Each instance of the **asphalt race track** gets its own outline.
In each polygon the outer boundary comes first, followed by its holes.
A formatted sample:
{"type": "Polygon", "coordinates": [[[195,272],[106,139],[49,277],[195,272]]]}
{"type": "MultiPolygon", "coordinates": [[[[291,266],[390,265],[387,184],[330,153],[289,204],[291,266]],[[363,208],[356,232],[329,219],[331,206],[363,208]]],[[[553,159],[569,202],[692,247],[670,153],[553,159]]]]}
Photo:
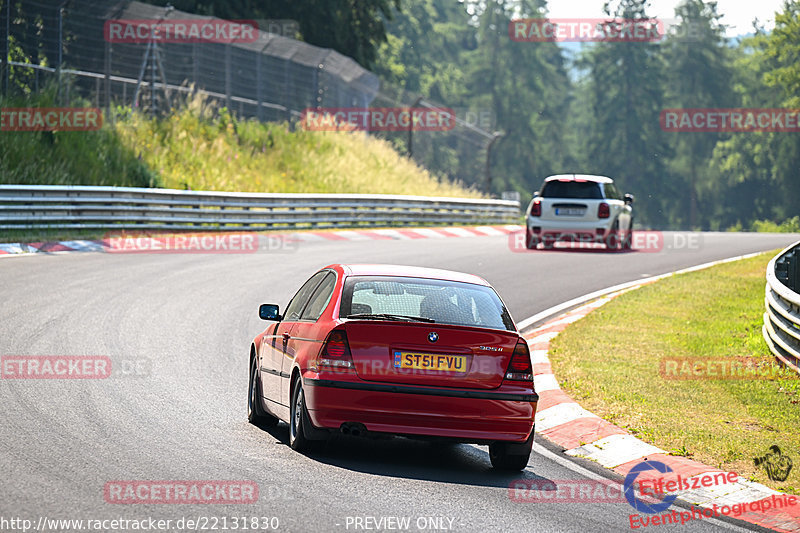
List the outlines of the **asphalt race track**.
{"type": "MultiPolygon", "coordinates": [[[[626,503],[516,503],[509,499],[508,483],[517,478],[559,480],[583,479],[585,474],[537,446],[524,475],[499,474],[491,471],[486,447],[435,445],[405,440],[367,441],[339,438],[306,457],[287,447],[287,425],[265,430],[246,423],[248,343],[266,325],[256,317],[259,303],[279,303],[283,309],[293,292],[318,268],[334,262],[376,262],[430,266],[475,273],[486,278],[504,298],[517,322],[554,305],[601,288],[723,258],[784,247],[797,240],[796,234],[704,233],[695,247],[667,247],[661,252],[542,251],[512,254],[505,236],[436,239],[301,243],[295,250],[247,254],[45,254],[0,259],[0,276],[4,305],[0,311],[0,355],[108,355],[116,373],[99,380],[0,380],[0,400],[3,414],[0,429],[0,517],[29,519],[35,525],[41,519],[168,519],[217,517],[220,531],[223,517],[244,517],[277,517],[280,531],[364,531],[376,525],[364,518],[410,517],[410,530],[473,532],[488,531],[631,531],[628,518],[634,509],[626,503]],[[104,484],[116,480],[246,480],[258,483],[260,496],[256,504],[109,504],[104,499],[104,484]]],[[[681,531],[742,531],[719,521],[699,520],[681,526],[681,531]]]]}

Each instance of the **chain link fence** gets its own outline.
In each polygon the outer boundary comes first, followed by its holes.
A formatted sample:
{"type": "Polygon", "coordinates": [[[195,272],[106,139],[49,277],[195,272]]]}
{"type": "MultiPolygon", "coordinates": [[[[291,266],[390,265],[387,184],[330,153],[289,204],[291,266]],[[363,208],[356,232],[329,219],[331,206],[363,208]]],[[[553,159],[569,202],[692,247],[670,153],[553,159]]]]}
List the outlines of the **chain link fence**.
{"type": "MultiPolygon", "coordinates": [[[[241,118],[249,118],[265,121],[287,121],[295,127],[304,109],[401,107],[446,108],[450,106],[424,100],[418,95],[405,94],[379,80],[377,76],[336,51],[316,47],[280,33],[279,29],[286,26],[268,21],[225,21],[127,0],[0,0],[0,58],[2,94],[9,97],[39,92],[48,83],[57,85],[59,105],[68,106],[77,95],[104,110],[110,119],[115,106],[131,107],[156,116],[165,113],[193,94],[199,94],[241,118]],[[202,34],[206,25],[217,29],[217,33],[202,34]],[[183,38],[169,38],[183,27],[183,38]],[[234,38],[232,29],[238,26],[240,34],[234,38]]],[[[455,126],[445,131],[398,131],[370,132],[387,140],[435,174],[485,191],[490,181],[489,148],[498,135],[491,132],[491,120],[474,120],[485,111],[456,109],[455,126]]]]}

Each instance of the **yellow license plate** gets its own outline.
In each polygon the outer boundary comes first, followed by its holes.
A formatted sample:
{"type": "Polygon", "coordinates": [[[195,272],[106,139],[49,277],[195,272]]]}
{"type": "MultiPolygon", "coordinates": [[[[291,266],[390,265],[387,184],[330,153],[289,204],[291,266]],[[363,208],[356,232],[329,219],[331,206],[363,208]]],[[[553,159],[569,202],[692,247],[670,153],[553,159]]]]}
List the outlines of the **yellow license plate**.
{"type": "Polygon", "coordinates": [[[398,351],[394,351],[394,367],[401,369],[427,370],[447,372],[465,372],[467,356],[461,355],[448,355],[398,351]]]}

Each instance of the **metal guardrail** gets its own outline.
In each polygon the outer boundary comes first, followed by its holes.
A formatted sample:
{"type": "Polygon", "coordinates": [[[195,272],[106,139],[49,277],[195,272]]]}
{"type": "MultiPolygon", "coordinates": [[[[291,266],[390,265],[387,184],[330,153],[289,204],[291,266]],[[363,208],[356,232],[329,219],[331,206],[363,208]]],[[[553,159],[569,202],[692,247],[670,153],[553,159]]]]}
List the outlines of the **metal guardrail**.
{"type": "Polygon", "coordinates": [[[517,201],[393,195],[242,193],[117,187],[0,185],[0,229],[104,229],[125,231],[148,230],[261,230],[310,227],[361,227],[460,224],[469,225],[519,223],[520,205],[517,201]]]}
{"type": "Polygon", "coordinates": [[[785,365],[800,373],[800,241],[783,251],[768,263],[766,275],[765,304],[764,324],[762,333],[773,354],[785,365]]]}

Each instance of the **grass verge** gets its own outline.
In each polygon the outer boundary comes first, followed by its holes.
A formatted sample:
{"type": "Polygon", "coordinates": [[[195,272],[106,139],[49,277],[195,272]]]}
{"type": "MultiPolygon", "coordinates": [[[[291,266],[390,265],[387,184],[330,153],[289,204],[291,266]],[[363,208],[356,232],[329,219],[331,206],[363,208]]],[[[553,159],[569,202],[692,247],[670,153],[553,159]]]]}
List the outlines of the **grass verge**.
{"type": "Polygon", "coordinates": [[[764,274],[767,263],[776,251],[748,259],[671,277],[620,296],[569,327],[551,343],[551,362],[563,389],[584,407],[648,442],[676,455],[682,455],[730,471],[778,490],[800,494],[800,381],[797,376],[742,380],[678,380],[662,378],[659,371],[662,358],[683,357],[714,360],[742,357],[756,358],[770,364],[773,360],[761,334],[764,305],[764,274]],[[776,445],[796,463],[785,482],[770,480],[764,468],[755,466],[754,459],[767,453],[772,445],[776,445]]]}
{"type": "MultiPolygon", "coordinates": [[[[396,194],[480,198],[482,194],[465,186],[434,175],[394,149],[390,142],[359,132],[321,132],[300,130],[287,123],[266,123],[235,118],[224,108],[219,108],[200,97],[186,99],[174,113],[157,119],[119,106],[103,119],[103,127],[98,131],[74,132],[34,132],[0,131],[0,184],[105,185],[244,192],[396,194]]],[[[33,95],[0,100],[0,107],[57,107],[54,87],[33,95]]],[[[90,107],[91,102],[75,99],[71,107],[90,107]]]]}
{"type": "Polygon", "coordinates": [[[137,113],[122,115],[115,125],[116,131],[125,146],[137,153],[158,176],[166,188],[252,192],[396,194],[477,198],[481,194],[462,185],[437,178],[408,158],[398,153],[389,142],[360,132],[326,132],[294,130],[286,123],[263,123],[253,120],[240,120],[233,117],[224,109],[214,110],[198,98],[188,102],[184,109],[164,119],[155,120],[137,113]]]}

